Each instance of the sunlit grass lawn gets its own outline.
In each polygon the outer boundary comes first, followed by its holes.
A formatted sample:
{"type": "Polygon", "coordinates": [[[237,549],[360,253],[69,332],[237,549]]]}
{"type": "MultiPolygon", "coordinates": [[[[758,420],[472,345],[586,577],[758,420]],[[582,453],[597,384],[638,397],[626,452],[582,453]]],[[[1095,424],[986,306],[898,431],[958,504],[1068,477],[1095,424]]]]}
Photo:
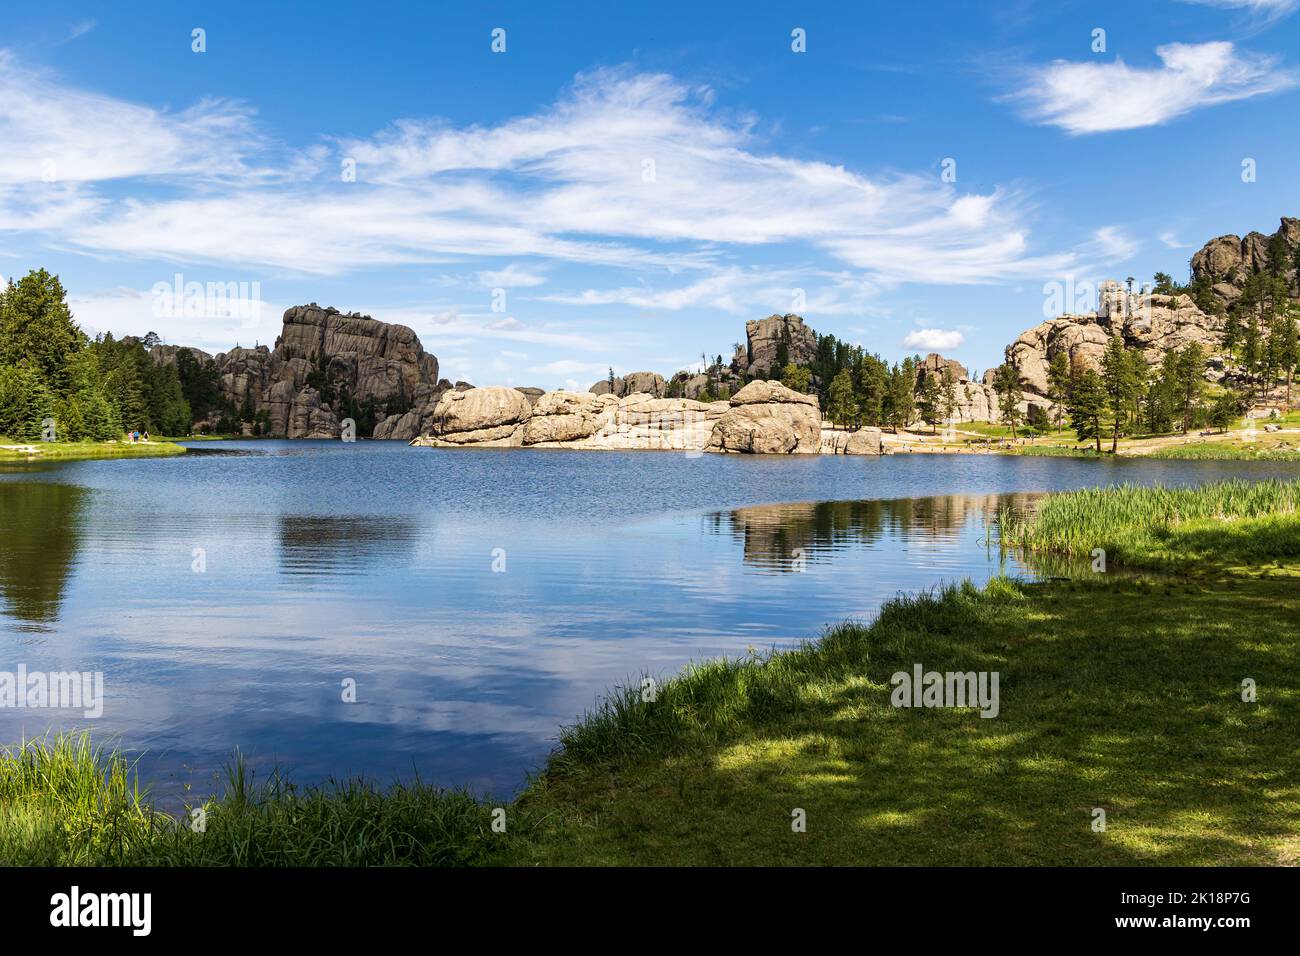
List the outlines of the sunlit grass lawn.
{"type": "Polygon", "coordinates": [[[1096,581],[964,591],[893,605],[873,628],[836,630],[821,651],[685,683],[702,689],[698,715],[683,732],[669,713],[693,708],[670,691],[631,720],[590,725],[583,735],[598,737],[534,789],[523,804],[549,821],[532,840],[514,842],[510,858],[516,862],[676,864],[1268,864],[1294,861],[1300,848],[1300,639],[1295,622],[1300,606],[1294,581],[1240,578],[1213,584],[1096,581]],[[889,704],[889,676],[918,662],[933,670],[998,670],[1001,675],[1001,714],[985,720],[972,710],[896,709],[889,704]],[[1241,680],[1256,680],[1260,703],[1242,703],[1241,680]],[[791,812],[806,811],[807,833],[791,832],[791,812]],[[1092,830],[1094,807],[1107,811],[1106,832],[1092,830]]]}
{"type": "Polygon", "coordinates": [[[19,448],[0,448],[0,460],[88,459],[167,456],[185,453],[185,448],[170,440],[154,439],[147,443],[131,443],[123,441],[89,442],[22,442],[0,436],[0,446],[9,445],[23,446],[19,448]],[[36,454],[28,453],[27,448],[36,449],[36,454]]]}

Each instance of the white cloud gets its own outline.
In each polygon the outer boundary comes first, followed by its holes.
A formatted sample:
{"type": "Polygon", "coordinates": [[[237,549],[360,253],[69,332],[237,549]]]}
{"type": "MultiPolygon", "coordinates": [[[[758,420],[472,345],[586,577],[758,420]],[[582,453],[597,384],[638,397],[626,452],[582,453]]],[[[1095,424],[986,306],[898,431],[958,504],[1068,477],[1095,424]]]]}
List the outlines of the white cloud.
{"type": "Polygon", "coordinates": [[[1274,20],[1287,16],[1300,7],[1300,0],[1180,0],[1189,4],[1244,11],[1261,19],[1274,20]]]}
{"type": "Polygon", "coordinates": [[[1110,62],[1071,62],[1059,60],[1034,70],[1027,87],[1009,98],[1020,102],[1029,120],[1059,127],[1075,135],[1159,125],[1200,108],[1284,90],[1296,84],[1295,75],[1278,67],[1277,57],[1238,51],[1230,41],[1218,41],[1198,44],[1170,43],[1155,49],[1162,66],[1150,68],[1132,67],[1117,58],[1110,62]]]}
{"type": "Polygon", "coordinates": [[[560,359],[541,365],[531,367],[528,371],[534,374],[555,377],[564,377],[571,382],[580,376],[587,378],[590,382],[604,377],[608,372],[608,364],[585,362],[569,359],[560,359]]]}
{"type": "Polygon", "coordinates": [[[70,28],[68,35],[65,39],[65,42],[78,38],[94,30],[97,24],[96,20],[92,18],[83,20],[76,23],[70,28]]]}
{"type": "Polygon", "coordinates": [[[481,271],[476,275],[481,285],[491,288],[533,287],[544,284],[547,280],[545,276],[526,272],[513,263],[502,270],[496,271],[481,271]]]}
{"type": "Polygon", "coordinates": [[[1171,231],[1164,231],[1159,236],[1160,241],[1169,248],[1174,249],[1178,249],[1189,248],[1189,244],[1181,242],[1175,233],[1171,231]]]}
{"type": "Polygon", "coordinates": [[[245,157],[261,145],[252,128],[250,110],[229,101],[208,100],[173,114],[64,85],[44,72],[22,68],[11,54],[0,49],[0,169],[0,184],[84,183],[149,176],[215,180],[258,175],[245,164],[245,157]]]}
{"type": "Polygon", "coordinates": [[[511,317],[463,312],[454,308],[435,314],[414,307],[368,306],[364,304],[357,310],[376,319],[408,326],[418,333],[425,347],[436,353],[450,341],[462,344],[485,340],[496,340],[536,344],[566,351],[608,354],[624,348],[643,346],[647,343],[641,334],[621,329],[584,332],[581,325],[538,322],[530,323],[511,317]]]}
{"type": "MultiPolygon", "coordinates": [[[[245,311],[221,308],[219,303],[204,314],[186,315],[183,308],[161,316],[155,309],[156,298],[151,291],[120,287],[81,294],[69,293],[69,306],[78,324],[91,335],[109,331],[118,337],[129,334],[142,336],[149,331],[157,331],[165,342],[196,347],[213,353],[226,351],[236,344],[251,347],[256,343],[273,345],[282,328],[282,318],[287,305],[258,299],[245,311]]],[[[186,278],[206,283],[208,277],[195,275],[186,278]]]]}
{"type": "Polygon", "coordinates": [[[1119,263],[1131,258],[1138,251],[1139,243],[1134,239],[1127,235],[1118,226],[1106,226],[1094,231],[1092,246],[1096,251],[1098,258],[1109,263],[1119,263]]]}
{"type": "MultiPolygon", "coordinates": [[[[263,273],[338,275],[379,267],[493,257],[699,274],[676,290],[653,292],[630,285],[574,296],[594,302],[644,302],[647,308],[681,308],[691,301],[739,309],[742,294],[763,295],[761,280],[744,278],[750,249],[797,243],[804,256],[832,257],[860,283],[981,283],[1077,268],[1074,254],[1033,253],[1021,201],[1014,192],[963,193],[932,175],[877,174],[776,154],[754,134],[754,118],[722,113],[708,94],[666,75],[607,69],[584,74],[551,107],[494,125],[457,128],[440,121],[401,120],[373,137],[279,150],[255,131],[249,110],[210,101],[173,114],[78,90],[18,69],[8,56],[0,64],[0,142],[21,146],[0,151],[0,182],[33,183],[32,157],[55,154],[65,179],[81,185],[42,203],[0,192],[0,228],[43,230],[57,243],[98,255],[122,255],[176,263],[211,263],[263,273]],[[356,162],[356,182],[344,182],[339,165],[348,157],[356,162]],[[119,182],[111,193],[95,185],[108,178],[119,182]]],[[[542,270],[511,267],[481,274],[526,286],[543,282],[542,270]]]]}
{"type": "Polygon", "coordinates": [[[957,330],[929,329],[919,329],[911,332],[905,337],[902,344],[905,348],[932,351],[940,351],[957,348],[962,345],[965,339],[963,333],[957,330]]]}

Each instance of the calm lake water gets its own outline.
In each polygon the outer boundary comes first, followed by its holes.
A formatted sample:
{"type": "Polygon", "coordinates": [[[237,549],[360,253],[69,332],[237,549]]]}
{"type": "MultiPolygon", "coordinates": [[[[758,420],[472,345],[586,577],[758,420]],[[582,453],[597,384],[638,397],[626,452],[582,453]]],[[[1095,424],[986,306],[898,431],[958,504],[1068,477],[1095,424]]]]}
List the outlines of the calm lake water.
{"type": "Polygon", "coordinates": [[[182,458],[0,466],[0,671],[102,671],[105,682],[104,713],[92,722],[76,711],[0,709],[0,744],[56,730],[87,728],[141,756],[140,771],[165,805],[179,806],[187,784],[204,794],[236,745],[262,773],[279,764],[301,783],[361,773],[384,783],[401,776],[506,796],[545,761],[561,724],[572,722],[606,689],[646,673],[666,678],[694,659],[787,645],[844,619],[868,619],[887,598],[950,581],[1027,571],[987,546],[987,522],[1001,499],[1024,504],[1032,493],[1116,482],[1184,484],[1230,477],[1300,476],[1295,465],[1259,463],[1096,461],[989,456],[785,457],[409,448],[403,442],[201,442],[182,458]],[[342,683],[355,679],[357,702],[343,703],[342,683]]]}

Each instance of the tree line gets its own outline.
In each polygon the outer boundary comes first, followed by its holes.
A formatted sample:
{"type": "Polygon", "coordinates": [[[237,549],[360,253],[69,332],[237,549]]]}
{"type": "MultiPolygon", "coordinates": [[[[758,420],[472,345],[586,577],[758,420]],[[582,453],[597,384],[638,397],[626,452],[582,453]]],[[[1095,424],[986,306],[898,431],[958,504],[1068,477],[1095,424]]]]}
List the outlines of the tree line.
{"type": "Polygon", "coordinates": [[[195,420],[220,415],[231,430],[238,430],[230,403],[221,398],[215,364],[182,349],[171,366],[155,362],[149,351],[159,340],[152,332],[144,338],[116,339],[108,333],[91,338],[75,323],[59,278],[39,268],[0,289],[0,434],[16,440],[33,441],[50,436],[46,424],[52,422],[54,438],[68,441],[109,440],[135,429],[166,435],[188,435],[195,420]]]}

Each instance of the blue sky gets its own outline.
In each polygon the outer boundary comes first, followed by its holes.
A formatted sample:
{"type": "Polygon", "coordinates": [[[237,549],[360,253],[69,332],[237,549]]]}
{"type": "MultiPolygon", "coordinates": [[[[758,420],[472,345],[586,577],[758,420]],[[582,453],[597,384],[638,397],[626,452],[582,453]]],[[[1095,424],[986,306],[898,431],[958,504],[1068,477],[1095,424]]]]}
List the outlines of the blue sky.
{"type": "Polygon", "coordinates": [[[1300,0],[1197,0],[909,5],[660,3],[302,4],[299,12],[255,3],[28,4],[6,13],[0,60],[0,265],[11,276],[41,265],[60,273],[84,328],[140,334],[153,328],[167,340],[216,350],[274,340],[284,307],[311,301],[411,325],[450,378],[490,384],[584,387],[614,369],[671,372],[732,349],[747,319],[800,310],[812,325],[892,358],[937,349],[980,370],[996,364],[1007,341],[1044,318],[1045,284],[1185,273],[1190,253],[1214,235],[1274,230],[1279,216],[1300,214],[1297,184],[1300,0]],[[244,283],[260,297],[257,313],[167,313],[154,288],[184,282],[244,283]],[[505,52],[493,52],[493,30],[504,29],[505,52]]]}

